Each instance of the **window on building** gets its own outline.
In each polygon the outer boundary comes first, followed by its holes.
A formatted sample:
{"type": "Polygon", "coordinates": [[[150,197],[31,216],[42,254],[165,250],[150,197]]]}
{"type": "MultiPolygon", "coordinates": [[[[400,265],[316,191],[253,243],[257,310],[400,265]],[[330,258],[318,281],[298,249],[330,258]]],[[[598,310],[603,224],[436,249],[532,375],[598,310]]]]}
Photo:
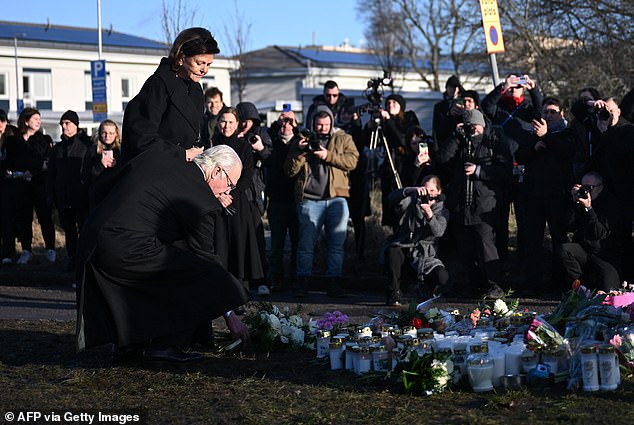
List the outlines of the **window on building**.
{"type": "Polygon", "coordinates": [[[121,95],[123,99],[129,99],[130,97],[130,80],[122,77],[121,82],[121,95]]]}
{"type": "Polygon", "coordinates": [[[200,82],[202,87],[203,92],[207,89],[211,87],[216,85],[215,77],[213,76],[207,76],[202,78],[200,82]]]}
{"type": "Polygon", "coordinates": [[[39,69],[25,68],[23,71],[23,96],[25,106],[28,106],[46,110],[48,109],[52,109],[52,90],[51,86],[52,82],[50,69],[39,69]]]}
{"type": "Polygon", "coordinates": [[[6,96],[7,94],[7,83],[6,74],[4,74],[0,73],[0,96],[6,96]]]}

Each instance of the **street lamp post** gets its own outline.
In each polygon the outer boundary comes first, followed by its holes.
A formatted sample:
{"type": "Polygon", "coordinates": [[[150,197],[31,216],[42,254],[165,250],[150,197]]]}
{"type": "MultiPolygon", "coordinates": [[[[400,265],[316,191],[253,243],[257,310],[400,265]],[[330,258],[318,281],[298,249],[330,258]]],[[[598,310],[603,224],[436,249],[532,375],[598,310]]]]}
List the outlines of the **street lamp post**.
{"type": "Polygon", "coordinates": [[[20,99],[19,80],[18,54],[18,37],[23,37],[27,34],[22,33],[20,34],[14,34],[14,54],[16,81],[16,114],[19,115],[22,111],[24,107],[23,101],[20,99]]]}

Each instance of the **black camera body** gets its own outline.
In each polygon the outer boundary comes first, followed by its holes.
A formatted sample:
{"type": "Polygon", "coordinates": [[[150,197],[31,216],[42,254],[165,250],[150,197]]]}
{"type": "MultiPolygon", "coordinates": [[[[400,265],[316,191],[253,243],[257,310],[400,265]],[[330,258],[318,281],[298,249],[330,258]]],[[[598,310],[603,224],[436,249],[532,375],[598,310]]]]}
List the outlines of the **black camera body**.
{"type": "Polygon", "coordinates": [[[322,146],[322,142],[327,142],[330,136],[327,134],[322,134],[314,132],[308,129],[304,129],[300,131],[301,136],[308,139],[307,151],[314,152],[320,150],[322,146]]]}
{"type": "Polygon", "coordinates": [[[578,198],[581,199],[588,199],[588,196],[593,188],[593,186],[591,185],[582,185],[582,186],[578,191],[578,198]]]}
{"type": "Polygon", "coordinates": [[[474,134],[475,130],[473,124],[469,123],[464,123],[462,128],[465,136],[468,137],[470,137],[474,134]]]}
{"type": "Polygon", "coordinates": [[[418,202],[421,204],[428,204],[432,201],[438,200],[439,197],[433,197],[431,196],[427,193],[420,195],[419,193],[418,198],[418,202]]]}
{"type": "Polygon", "coordinates": [[[607,109],[608,108],[599,108],[596,114],[597,115],[597,119],[602,121],[606,121],[610,120],[611,116],[610,110],[609,112],[607,109]]]}

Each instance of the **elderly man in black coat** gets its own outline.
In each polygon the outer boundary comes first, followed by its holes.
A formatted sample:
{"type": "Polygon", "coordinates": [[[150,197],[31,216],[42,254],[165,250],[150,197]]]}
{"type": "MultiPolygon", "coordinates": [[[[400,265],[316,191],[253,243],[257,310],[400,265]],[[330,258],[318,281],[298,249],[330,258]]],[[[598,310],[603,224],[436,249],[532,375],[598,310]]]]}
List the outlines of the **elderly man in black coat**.
{"type": "Polygon", "coordinates": [[[78,254],[78,297],[77,346],[79,350],[113,342],[118,353],[131,351],[150,360],[185,361],[201,358],[200,354],[181,351],[193,343],[203,327],[210,331],[211,320],[224,314],[227,325],[233,336],[249,340],[248,329],[231,311],[245,303],[248,297],[241,285],[216,259],[213,240],[215,218],[225,206],[216,198],[232,189],[240,176],[242,167],[239,157],[229,146],[216,146],[195,157],[193,162],[187,162],[175,151],[147,150],[125,166],[107,195],[86,222],[79,241],[78,254]]]}

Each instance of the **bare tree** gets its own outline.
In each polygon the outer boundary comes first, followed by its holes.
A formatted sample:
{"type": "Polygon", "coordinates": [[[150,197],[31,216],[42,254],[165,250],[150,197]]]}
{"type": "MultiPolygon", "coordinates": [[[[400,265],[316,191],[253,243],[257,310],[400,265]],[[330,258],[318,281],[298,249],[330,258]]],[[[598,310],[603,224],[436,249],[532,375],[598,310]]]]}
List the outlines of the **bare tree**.
{"type": "Polygon", "coordinates": [[[499,3],[501,16],[505,28],[506,52],[502,61],[503,66],[518,68],[522,67],[537,77],[545,91],[563,98],[573,98],[581,87],[594,86],[605,94],[617,96],[632,87],[634,75],[634,48],[632,41],[634,34],[634,2],[630,0],[598,0],[590,2],[578,0],[511,0],[499,3]]]}
{"type": "Polygon", "coordinates": [[[182,0],[178,0],[170,6],[163,0],[161,22],[167,46],[171,46],[176,36],[183,30],[189,27],[193,26],[194,18],[197,11],[197,8],[190,9],[182,0]]]}
{"type": "Polygon", "coordinates": [[[399,0],[383,1],[380,8],[367,8],[367,2],[359,0],[357,8],[368,17],[369,28],[366,32],[369,44],[373,34],[382,34],[382,25],[387,33],[393,35],[412,69],[419,74],[422,80],[430,89],[440,91],[440,78],[441,71],[448,71],[459,75],[466,64],[465,61],[478,41],[474,36],[481,31],[481,22],[477,3],[467,0],[427,0],[423,1],[407,0],[399,0]],[[373,18],[380,15],[385,15],[378,19],[373,18]]]}
{"type": "Polygon", "coordinates": [[[248,58],[247,53],[251,39],[251,34],[252,22],[245,17],[238,7],[237,1],[234,0],[234,14],[224,25],[224,30],[227,42],[229,54],[237,63],[237,67],[231,72],[232,82],[235,85],[239,102],[242,102],[245,94],[248,80],[247,75],[248,65],[248,58]]]}
{"type": "MultiPolygon", "coordinates": [[[[368,11],[368,2],[360,2],[356,5],[358,14],[368,19],[368,25],[365,30],[365,37],[368,41],[367,47],[376,56],[383,71],[388,73],[394,79],[398,79],[398,74],[402,74],[407,69],[407,58],[396,34],[394,34],[394,28],[398,28],[398,23],[399,17],[395,12],[391,6],[391,0],[377,0],[372,10],[368,11]]],[[[393,83],[391,88],[393,91],[393,83]]]]}

